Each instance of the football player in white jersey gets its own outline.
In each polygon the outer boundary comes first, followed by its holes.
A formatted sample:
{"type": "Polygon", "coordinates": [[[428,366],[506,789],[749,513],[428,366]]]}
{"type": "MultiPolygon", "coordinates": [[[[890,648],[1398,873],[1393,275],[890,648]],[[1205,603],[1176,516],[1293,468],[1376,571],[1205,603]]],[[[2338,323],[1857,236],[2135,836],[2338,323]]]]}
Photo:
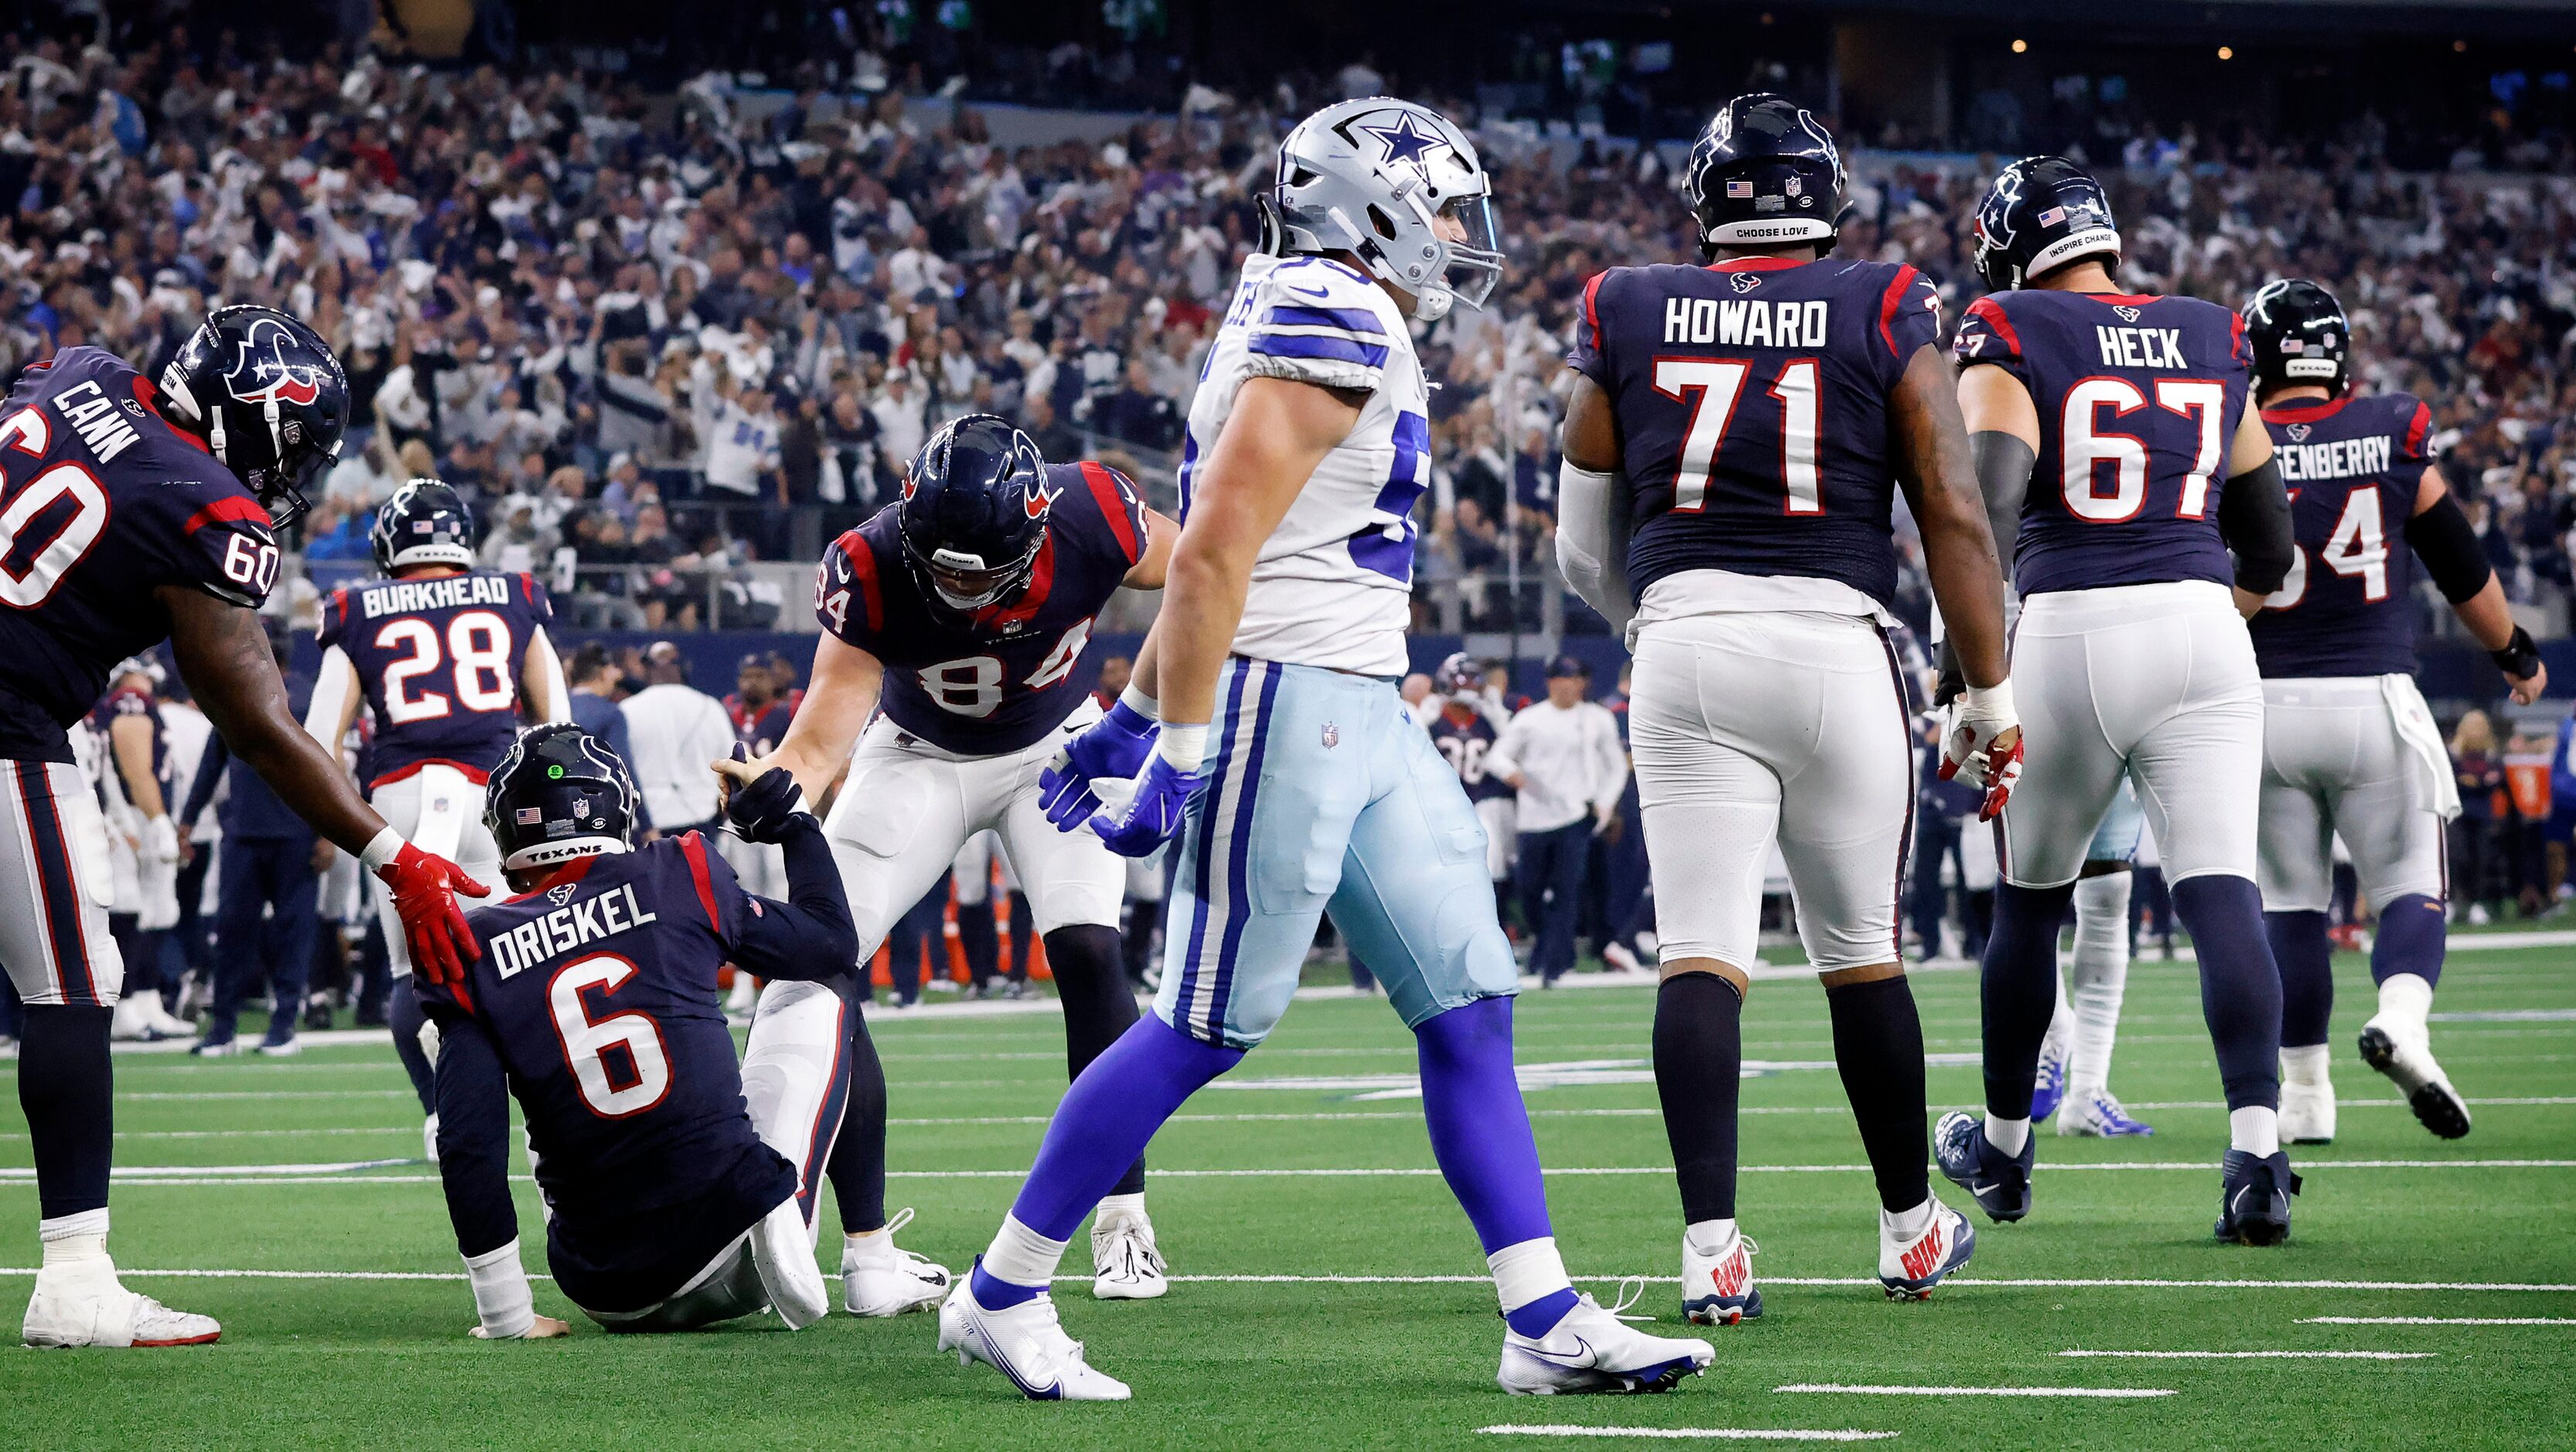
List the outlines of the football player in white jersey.
{"type": "Polygon", "coordinates": [[[1320,915],[1326,910],[1417,1036],[1426,1115],[1435,1156],[1486,1249],[1507,1326],[1499,1380],[1511,1392],[1662,1391],[1713,1359],[1706,1342],[1646,1336],[1573,1290],[1559,1257],[1511,1057],[1515,965],[1491,906],[1483,832],[1453,771],[1400,700],[1415,529],[1410,515],[1428,484],[1427,386],[1407,326],[1488,297],[1503,267],[1488,180],[1467,137],[1443,116],[1408,102],[1379,98],[1343,102],[1312,115],[1285,138],[1265,204],[1265,247],[1246,261],[1194,402],[1182,467],[1183,524],[1167,577],[1167,598],[1116,712],[1073,742],[1048,777],[1051,819],[1142,857],[1180,830],[1162,981],[1153,1012],[1084,1070],[1057,1110],[1031,1173],[991,1247],[941,1308],[939,1346],[994,1366],[1032,1399],[1125,1400],[1129,1387],[1092,1367],[1060,1326],[1047,1289],[1074,1230],[1170,1113],[1266,1037],[1289,1002],[1320,915]],[[1100,812],[1093,782],[1134,774],[1120,809],[1100,812]]]}

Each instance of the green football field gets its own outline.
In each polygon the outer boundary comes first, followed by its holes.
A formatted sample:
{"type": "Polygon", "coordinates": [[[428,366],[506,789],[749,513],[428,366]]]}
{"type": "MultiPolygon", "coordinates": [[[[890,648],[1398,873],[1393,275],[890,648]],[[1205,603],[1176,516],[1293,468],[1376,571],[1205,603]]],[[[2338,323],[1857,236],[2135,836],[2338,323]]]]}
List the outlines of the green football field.
{"type": "MultiPolygon", "coordinates": [[[[2362,962],[2341,958],[2335,1075],[2345,1097],[2338,1143],[2296,1152],[2307,1181],[2288,1246],[2256,1251],[2210,1241],[2225,1121],[2189,964],[2137,965],[2113,1085],[2159,1132],[2145,1141],[2041,1140],[2036,1212],[2018,1226],[1980,1225],[1976,1261],[1926,1304],[1889,1305],[1875,1284],[1874,1203],[1812,980],[1760,983],[1747,1010],[1741,1210],[1768,1314],[1711,1335],[1713,1369],[1661,1398],[1511,1399],[1493,1385],[1501,1329],[1475,1241],[1436,1175],[1412,1090],[1410,1039],[1380,1001],[1315,997],[1225,1085],[1203,1091],[1153,1145],[1151,1204],[1177,1283],[1158,1303],[1092,1302],[1080,1237],[1059,1291],[1067,1329],[1136,1393],[1127,1405],[1028,1405],[998,1375],[935,1354],[933,1318],[829,1322],[793,1335],[764,1320],[678,1338],[607,1338],[539,1282],[539,1309],[574,1319],[570,1340],[490,1346],[463,1334],[474,1317],[407,1088],[382,1045],[333,1046],[281,1063],[120,1054],[114,1249],[136,1287],[225,1323],[220,1345],[153,1352],[0,1352],[0,1446],[492,1446],[497,1447],[1510,1448],[1547,1429],[1739,1438],[1747,1433],[1947,1447],[2567,1446],[2576,1394],[2576,946],[2454,951],[2438,1003],[2435,1045],[2476,1113],[2469,1139],[2435,1141],[2348,1049],[2372,999],[2362,962]]],[[[1677,1205],[1646,1061],[1651,993],[1626,986],[1523,996],[1519,1053],[1566,1262],[1604,1302],[1643,1276],[1643,1310],[1676,1327],[1677,1205]]],[[[1064,1082],[1059,1020],[1041,1012],[874,1018],[893,1091],[891,1205],[918,1209],[904,1242],[962,1271],[996,1226],[1064,1082]]],[[[1935,1108],[1977,1098],[1974,973],[1919,974],[1935,1108]]],[[[13,1318],[37,1255],[25,1130],[10,1092],[0,1104],[0,1291],[13,1318]]],[[[538,1207],[521,1186],[530,1267],[542,1270],[538,1207]]]]}

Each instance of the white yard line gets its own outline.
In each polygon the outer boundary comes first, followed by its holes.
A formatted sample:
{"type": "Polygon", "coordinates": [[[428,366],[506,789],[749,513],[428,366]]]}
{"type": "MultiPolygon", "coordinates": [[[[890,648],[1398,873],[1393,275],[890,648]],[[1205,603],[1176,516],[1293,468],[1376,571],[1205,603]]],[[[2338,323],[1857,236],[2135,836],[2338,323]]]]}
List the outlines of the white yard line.
{"type": "MultiPolygon", "coordinates": [[[[437,1176],[362,1176],[356,1170],[424,1163],[414,1158],[321,1164],[210,1166],[118,1166],[111,1173],[116,1180],[149,1183],[435,1183],[437,1176]]],[[[1151,1174],[1162,1179],[1345,1178],[1433,1178],[1442,1174],[1436,1167],[1356,1167],[1266,1168],[1156,1168],[1151,1174]]],[[[2576,1169],[2576,1159],[2496,1159],[2492,1160],[2387,1160],[2301,1161],[2301,1170],[2413,1168],[2456,1169],[2576,1169]]],[[[2148,1162],[2055,1163],[2042,1166],[2050,1171],[2153,1172],[2180,1171],[2205,1173],[2212,1167],[2198,1161],[2148,1162]]],[[[1021,1168],[886,1171],[888,1179],[937,1180],[1017,1180],[1028,1174],[1021,1168]]],[[[1544,1169],[1549,1177],[1651,1177],[1671,1174],[1670,1166],[1564,1167],[1544,1169]]],[[[1866,1164],[1739,1165],[1742,1174],[1870,1174],[1866,1164]]],[[[33,1183],[36,1172],[32,1167],[0,1167],[0,1187],[33,1183]]]]}
{"type": "Polygon", "coordinates": [[[2076,1398],[2135,1399],[2174,1396],[2172,1389],[2048,1387],[1966,1387],[1865,1385],[1826,1383],[1793,1383],[1774,1387],[1776,1393],[1830,1393],[1886,1396],[2076,1398]]]}
{"type": "Polygon", "coordinates": [[[2375,1317],[2321,1316],[2300,1319],[2299,1324],[2449,1326],[2576,1326],[2576,1318],[2531,1317],[2523,1318],[2431,1317],[2383,1316],[2375,1317]]]}
{"type": "Polygon", "coordinates": [[[2386,1361],[2432,1359],[2436,1353],[2353,1350],[2092,1350],[2070,1349],[2056,1353],[2065,1358],[2152,1359],[2179,1360],[2257,1360],[2261,1359],[2386,1361]]]}
{"type": "MultiPolygon", "coordinates": [[[[2576,1284],[2216,1279],[2082,1279],[1953,1277],[1945,1285],[2008,1288],[2090,1289],[2237,1290],[2252,1289],[2576,1293],[2576,1284]]],[[[1491,1285],[1488,1274],[1182,1274],[1169,1277],[1176,1283],[1264,1285],[1491,1285]]],[[[434,1272],[193,1268],[140,1269],[119,1266],[121,1276],[191,1278],[380,1281],[465,1281],[463,1272],[434,1272]]],[[[1875,1277],[1802,1278],[1764,1276],[1766,1284],[1811,1287],[1877,1287],[1875,1277]]],[[[1676,1276],[1588,1274],[1570,1277],[1580,1283],[1603,1284],[1642,1281],[1652,1284],[1678,1284],[1676,1276]]],[[[0,1267],[0,1277],[33,1277],[34,1267],[0,1267]]],[[[1090,1274],[1056,1275],[1058,1282],[1089,1282],[1090,1274]]],[[[2576,1324],[2572,1319],[2537,1321],[2533,1324],[2576,1324]]],[[[548,1279],[542,1272],[531,1269],[532,1279],[548,1279]]],[[[2500,1321],[2494,1324],[2524,1324],[2519,1321],[2500,1321]]]]}
{"type": "Polygon", "coordinates": [[[1855,1442],[1891,1439],[1901,1435],[1895,1431],[1795,1429],[1688,1428],[1634,1428],[1552,1424],[1548,1425],[1494,1425],[1475,1429],[1479,1434],[1579,1438],[1828,1442],[1855,1442]]]}

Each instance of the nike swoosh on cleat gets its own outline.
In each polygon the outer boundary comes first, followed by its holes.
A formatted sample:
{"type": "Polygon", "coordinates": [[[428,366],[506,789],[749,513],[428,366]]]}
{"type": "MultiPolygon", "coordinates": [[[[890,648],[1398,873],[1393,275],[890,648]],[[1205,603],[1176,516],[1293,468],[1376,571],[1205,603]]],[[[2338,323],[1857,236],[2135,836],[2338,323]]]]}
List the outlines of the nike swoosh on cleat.
{"type": "Polygon", "coordinates": [[[1535,1346],[1522,1348],[1524,1352],[1541,1361],[1571,1370],[1598,1369],[1598,1352],[1578,1334],[1575,1339],[1581,1350],[1581,1359],[1577,1360],[1558,1356],[1535,1346]]]}
{"type": "Polygon", "coordinates": [[[1008,1358],[1002,1355],[992,1336],[986,1330],[980,1318],[975,1318],[968,1324],[970,1333],[987,1354],[986,1360],[1030,1400],[1056,1400],[1062,1397],[1061,1378],[1043,1387],[1032,1386],[1010,1363],[1008,1358]]]}

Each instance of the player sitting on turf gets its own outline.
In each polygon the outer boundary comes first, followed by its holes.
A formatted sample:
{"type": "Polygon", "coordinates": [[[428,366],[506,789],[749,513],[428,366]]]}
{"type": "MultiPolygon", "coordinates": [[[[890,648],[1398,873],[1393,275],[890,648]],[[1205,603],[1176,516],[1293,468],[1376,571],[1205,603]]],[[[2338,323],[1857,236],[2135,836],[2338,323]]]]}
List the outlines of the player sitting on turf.
{"type": "Polygon", "coordinates": [[[414,981],[437,1037],[438,1162],[480,1318],[473,1334],[490,1339],[565,1335],[566,1323],[534,1314],[508,1185],[509,1095],[518,1098],[548,1219],[548,1264],[563,1294],[609,1331],[681,1331],[770,1309],[798,1329],[828,1314],[828,1295],[812,1249],[817,1177],[839,1126],[848,1083],[846,1036],[856,948],[845,901],[821,830],[788,774],[717,762],[734,788],[725,815],[747,839],[783,846],[792,897],[787,903],[745,893],[722,858],[696,833],[630,848],[637,791],[622,762],[580,727],[555,722],[523,732],[491,777],[486,819],[515,895],[469,918],[484,955],[461,975],[416,971],[414,981]],[[721,1007],[716,972],[729,961],[768,980],[740,1067],[721,1007]]]}
{"type": "Polygon", "coordinates": [[[2258,879],[2283,990],[2281,1136],[2294,1143],[2328,1143],[2336,1127],[2326,1039],[2333,993],[2327,914],[2332,894],[2331,841],[2341,836],[2379,927],[2370,958],[2380,1006],[2359,1038],[2363,1060],[2395,1082],[2422,1123],[2442,1138],[2463,1138],[2471,1128],[2467,1106],[2429,1051],[2428,1013],[2446,949],[2444,822],[2461,810],[2449,755],[2415,682],[2413,571],[2418,561],[2472,636],[2488,649],[2519,704],[2537,701],[2547,677],[2531,635],[2515,622],[2479,539],[2430,458],[2431,410],[2408,393],[2350,394],[2350,325],[2334,295],[2312,281],[2278,280],[2263,286],[2242,312],[2264,421],[2295,493],[2293,516],[2298,547],[2289,576],[2249,624],[2267,701],[2258,879]]]}
{"type": "Polygon", "coordinates": [[[1281,142],[1275,184],[1262,195],[1267,246],[1246,261],[1192,409],[1168,594],[1122,703],[1137,715],[1092,727],[1046,775],[1053,821],[1141,858],[1181,831],[1162,982],[1153,1010],[1081,1073],[1054,1115],[1028,1180],[978,1267],[941,1306],[939,1347],[992,1365],[1033,1399],[1125,1400],[1128,1386],[1092,1368],[1061,1327],[1048,1289],[1074,1230],[1178,1106],[1268,1037],[1291,998],[1325,909],[1416,1036],[1433,1154],[1482,1242],[1507,1325],[1498,1379],[1511,1392],[1664,1391],[1714,1358],[1705,1341],[1648,1336],[1573,1290],[1553,1237],[1540,1166],[1512,1064],[1513,957],[1492,910],[1483,834],[1458,778],[1400,700],[1414,557],[1413,509],[1430,484],[1428,386],[1409,328],[1490,296],[1503,266],[1488,180],[1465,133],[1428,108],[1380,97],[1337,104],[1306,119],[1281,142]],[[1102,811],[1092,782],[1132,775],[1135,794],[1117,812],[1102,811]]]}

